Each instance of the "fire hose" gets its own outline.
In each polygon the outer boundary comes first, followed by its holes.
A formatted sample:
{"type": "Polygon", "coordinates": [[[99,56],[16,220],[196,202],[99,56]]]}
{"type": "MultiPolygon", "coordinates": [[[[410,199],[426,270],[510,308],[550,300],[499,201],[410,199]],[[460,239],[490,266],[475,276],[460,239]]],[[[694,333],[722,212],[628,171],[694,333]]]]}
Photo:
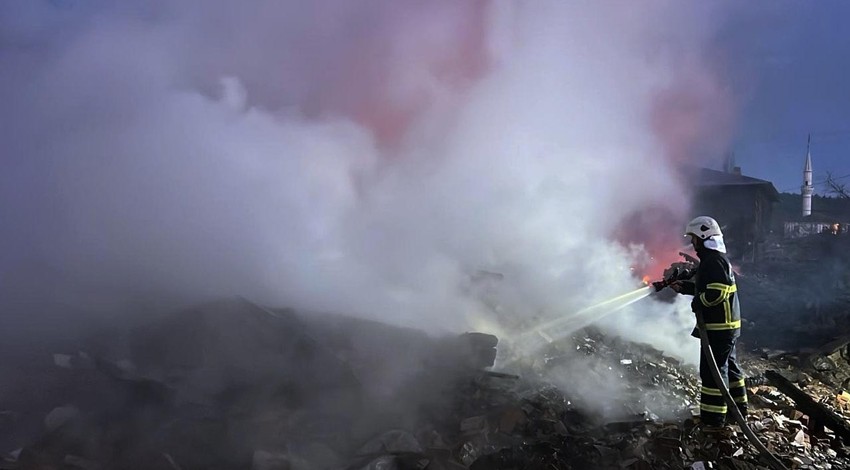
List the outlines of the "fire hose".
{"type": "Polygon", "coordinates": [[[763,444],[749,427],[745,419],[731,395],[720,373],[719,369],[709,342],[702,312],[695,312],[700,337],[700,341],[703,354],[708,363],[710,371],[714,380],[722,394],[727,406],[727,413],[731,413],[750,443],[758,450],[760,454],[769,464],[774,470],[788,470],[786,466],[763,444]]]}
{"type": "MultiPolygon", "coordinates": [[[[758,438],[750,428],[730,393],[721,375],[708,339],[704,318],[701,311],[697,310],[695,313],[703,354],[708,364],[710,372],[722,395],[727,406],[727,413],[731,413],[750,443],[757,449],[760,454],[774,470],[787,470],[787,468],[758,438]]],[[[689,279],[694,275],[699,261],[685,253],[679,252],[685,258],[690,267],[673,267],[663,280],[651,283],[657,292],[677,281],[689,279]]]]}

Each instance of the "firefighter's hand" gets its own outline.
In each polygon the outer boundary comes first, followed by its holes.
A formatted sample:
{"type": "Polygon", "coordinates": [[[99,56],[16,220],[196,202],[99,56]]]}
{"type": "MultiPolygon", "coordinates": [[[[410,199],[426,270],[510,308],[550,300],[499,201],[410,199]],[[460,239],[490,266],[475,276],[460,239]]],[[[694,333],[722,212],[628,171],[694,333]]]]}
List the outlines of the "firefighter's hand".
{"type": "Polygon", "coordinates": [[[669,284],[669,287],[676,292],[679,293],[682,291],[683,287],[683,282],[678,280],[669,284]]]}

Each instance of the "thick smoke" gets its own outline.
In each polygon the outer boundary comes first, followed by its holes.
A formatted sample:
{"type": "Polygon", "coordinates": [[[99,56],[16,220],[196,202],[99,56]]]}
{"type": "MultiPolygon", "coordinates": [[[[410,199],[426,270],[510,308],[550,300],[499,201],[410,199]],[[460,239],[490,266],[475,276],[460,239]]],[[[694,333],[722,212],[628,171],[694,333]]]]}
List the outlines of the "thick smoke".
{"type": "Polygon", "coordinates": [[[350,313],[438,331],[486,327],[497,331],[572,311],[635,288],[654,254],[641,248],[677,231],[687,215],[687,189],[679,182],[675,165],[705,142],[722,143],[732,112],[704,51],[718,20],[717,11],[669,2],[620,3],[399,1],[197,2],[4,2],[0,9],[0,84],[3,154],[2,176],[3,296],[20,307],[44,300],[110,313],[154,298],[187,301],[239,294],[270,305],[350,313]],[[482,291],[482,272],[498,279],[482,291]],[[646,219],[664,221],[647,228],[646,219]]]}

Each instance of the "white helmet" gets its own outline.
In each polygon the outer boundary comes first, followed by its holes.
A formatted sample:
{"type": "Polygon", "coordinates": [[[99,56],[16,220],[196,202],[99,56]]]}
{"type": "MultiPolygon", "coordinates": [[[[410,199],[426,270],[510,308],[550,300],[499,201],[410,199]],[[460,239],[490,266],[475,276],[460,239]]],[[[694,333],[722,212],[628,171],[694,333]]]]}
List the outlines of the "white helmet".
{"type": "Polygon", "coordinates": [[[707,216],[700,216],[695,218],[687,224],[685,231],[685,236],[693,235],[703,240],[706,240],[713,236],[722,236],[721,228],[715,219],[707,216]]]}

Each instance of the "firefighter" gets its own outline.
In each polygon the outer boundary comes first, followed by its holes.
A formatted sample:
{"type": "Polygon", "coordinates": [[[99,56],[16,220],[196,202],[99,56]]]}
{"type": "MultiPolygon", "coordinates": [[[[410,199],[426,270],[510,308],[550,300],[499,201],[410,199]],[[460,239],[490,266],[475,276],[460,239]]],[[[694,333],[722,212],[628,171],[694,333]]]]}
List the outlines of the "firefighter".
{"type": "MultiPolygon", "coordinates": [[[[695,275],[691,280],[675,282],[669,287],[682,294],[695,296],[690,306],[694,312],[701,311],[704,318],[708,339],[721,376],[728,379],[728,388],[742,414],[747,415],[747,399],[744,376],[736,360],[736,343],[740,335],[741,317],[735,277],[728,259],[721,229],[717,222],[711,217],[701,216],[687,224],[684,236],[689,237],[700,261],[695,275]]],[[[701,349],[699,370],[701,381],[700,414],[702,423],[709,428],[724,426],[726,420],[727,406],[709,368],[709,364],[701,349]]],[[[699,331],[695,328],[691,335],[699,338],[699,331]]]]}

